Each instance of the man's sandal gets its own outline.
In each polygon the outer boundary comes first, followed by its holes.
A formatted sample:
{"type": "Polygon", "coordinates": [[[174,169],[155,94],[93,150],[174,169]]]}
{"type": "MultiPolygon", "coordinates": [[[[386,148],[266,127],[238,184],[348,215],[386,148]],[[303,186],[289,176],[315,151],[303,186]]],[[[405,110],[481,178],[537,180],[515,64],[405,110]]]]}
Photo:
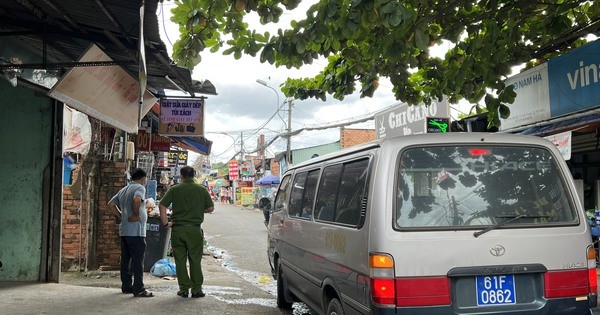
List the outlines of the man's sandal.
{"type": "Polygon", "coordinates": [[[146,290],[143,291],[138,293],[134,293],[133,296],[136,297],[154,297],[154,295],[153,293],[146,290]]]}

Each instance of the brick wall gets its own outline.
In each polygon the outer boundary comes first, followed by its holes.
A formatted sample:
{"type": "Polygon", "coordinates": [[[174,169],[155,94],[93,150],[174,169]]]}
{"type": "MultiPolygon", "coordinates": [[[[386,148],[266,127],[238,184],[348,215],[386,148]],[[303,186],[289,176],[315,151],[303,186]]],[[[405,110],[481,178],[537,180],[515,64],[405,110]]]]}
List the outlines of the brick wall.
{"type": "MultiPolygon", "coordinates": [[[[88,244],[95,244],[95,255],[94,260],[97,266],[109,269],[118,269],[120,257],[120,245],[118,231],[118,226],[115,222],[114,216],[107,205],[111,197],[125,185],[125,163],[116,163],[108,161],[100,161],[100,167],[99,180],[95,181],[100,184],[92,191],[97,191],[97,212],[95,216],[94,226],[96,239],[89,241],[87,228],[88,216],[87,188],[83,187],[84,194],[72,193],[82,189],[68,185],[63,187],[62,260],[62,270],[77,270],[86,266],[86,259],[88,244]],[[79,263],[81,258],[81,267],[79,263]]],[[[76,186],[81,184],[77,179],[80,172],[78,168],[73,174],[73,182],[76,186]]]]}
{"type": "Polygon", "coordinates": [[[81,184],[78,180],[81,168],[79,167],[73,171],[72,176],[74,186],[70,185],[63,186],[62,233],[62,248],[61,265],[63,270],[78,270],[80,259],[83,266],[85,261],[85,253],[87,249],[87,221],[81,219],[82,215],[81,211],[86,202],[84,195],[82,200],[79,192],[81,189],[81,184]]]}
{"type": "Polygon", "coordinates": [[[125,173],[126,167],[125,163],[102,161],[100,168],[100,184],[98,198],[98,213],[96,247],[96,261],[98,266],[107,269],[118,269],[120,258],[120,247],[119,228],[115,221],[115,217],[110,209],[107,205],[108,201],[125,185],[125,173]]]}
{"type": "Polygon", "coordinates": [[[363,143],[375,140],[376,138],[376,134],[374,129],[353,129],[341,128],[340,133],[341,148],[346,148],[354,146],[363,143]]]}

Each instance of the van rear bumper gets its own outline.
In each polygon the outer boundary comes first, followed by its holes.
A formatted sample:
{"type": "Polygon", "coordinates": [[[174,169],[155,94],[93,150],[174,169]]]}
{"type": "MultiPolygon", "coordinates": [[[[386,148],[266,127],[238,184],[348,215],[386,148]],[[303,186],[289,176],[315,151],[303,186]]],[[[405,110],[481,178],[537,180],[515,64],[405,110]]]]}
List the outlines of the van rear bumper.
{"type": "Polygon", "coordinates": [[[596,314],[600,315],[600,310],[594,305],[597,303],[586,301],[577,301],[573,298],[549,299],[542,306],[536,303],[530,304],[525,304],[497,307],[481,307],[457,310],[450,305],[446,306],[424,307],[398,308],[378,308],[372,305],[371,314],[386,315],[429,315],[433,314],[440,315],[449,315],[488,314],[542,314],[565,315],[583,315],[596,314]]]}

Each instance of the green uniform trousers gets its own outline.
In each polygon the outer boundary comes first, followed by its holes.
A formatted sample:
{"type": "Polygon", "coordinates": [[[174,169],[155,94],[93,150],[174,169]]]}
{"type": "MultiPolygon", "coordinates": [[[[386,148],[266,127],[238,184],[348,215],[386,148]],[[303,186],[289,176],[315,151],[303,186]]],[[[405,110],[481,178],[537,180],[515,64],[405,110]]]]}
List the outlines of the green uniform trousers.
{"type": "Polygon", "coordinates": [[[176,266],[176,272],[179,288],[181,290],[186,290],[190,289],[193,294],[202,290],[203,279],[203,275],[201,267],[201,261],[203,253],[203,233],[200,227],[196,226],[173,226],[171,233],[172,250],[176,266]],[[189,258],[189,274],[186,266],[189,258]]]}

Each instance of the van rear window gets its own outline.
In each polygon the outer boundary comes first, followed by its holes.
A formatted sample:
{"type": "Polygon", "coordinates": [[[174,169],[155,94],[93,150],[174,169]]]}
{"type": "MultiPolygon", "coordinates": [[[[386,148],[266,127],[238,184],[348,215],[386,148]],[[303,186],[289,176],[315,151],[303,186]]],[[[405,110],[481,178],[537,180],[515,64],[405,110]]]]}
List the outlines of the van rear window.
{"type": "Polygon", "coordinates": [[[571,203],[555,159],[547,149],[535,147],[507,146],[440,146],[407,149],[401,153],[397,188],[395,220],[396,229],[408,228],[449,227],[447,228],[489,226],[519,217],[505,226],[572,224],[579,221],[571,203]]]}

